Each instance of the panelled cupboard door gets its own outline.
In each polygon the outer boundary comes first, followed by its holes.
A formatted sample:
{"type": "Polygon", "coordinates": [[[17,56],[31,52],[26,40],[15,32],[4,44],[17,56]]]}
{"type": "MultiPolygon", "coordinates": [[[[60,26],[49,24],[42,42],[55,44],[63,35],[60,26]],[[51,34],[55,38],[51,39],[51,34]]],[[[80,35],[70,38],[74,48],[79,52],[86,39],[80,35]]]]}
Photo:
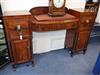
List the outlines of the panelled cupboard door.
{"type": "Polygon", "coordinates": [[[78,37],[76,43],[75,50],[82,50],[86,49],[89,38],[90,34],[90,31],[80,31],[78,35],[78,37]]]}
{"type": "Polygon", "coordinates": [[[72,29],[74,30],[71,29],[69,30],[67,30],[66,34],[65,45],[65,49],[67,45],[68,47],[68,48],[72,49],[74,45],[74,43],[76,36],[76,30],[72,29]]]}
{"type": "Polygon", "coordinates": [[[29,61],[31,59],[31,55],[30,52],[31,54],[30,49],[30,43],[29,39],[24,39],[26,40],[18,40],[12,41],[12,51],[13,57],[14,61],[13,59],[14,63],[21,63],[29,61]]]}

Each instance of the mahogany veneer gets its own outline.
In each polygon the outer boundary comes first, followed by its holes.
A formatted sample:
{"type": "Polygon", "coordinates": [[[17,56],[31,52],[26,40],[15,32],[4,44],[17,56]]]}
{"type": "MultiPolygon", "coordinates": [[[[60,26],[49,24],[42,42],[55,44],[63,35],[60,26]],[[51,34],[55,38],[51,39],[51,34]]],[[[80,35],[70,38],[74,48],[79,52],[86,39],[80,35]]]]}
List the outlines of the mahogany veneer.
{"type": "Polygon", "coordinates": [[[70,9],[69,11],[66,7],[66,15],[62,17],[54,17],[48,16],[48,7],[35,7],[37,8],[32,8],[30,11],[31,14],[26,14],[21,12],[17,12],[17,15],[16,12],[10,13],[7,14],[9,15],[4,15],[3,18],[4,22],[4,26],[7,37],[7,40],[11,57],[12,63],[14,68],[16,64],[24,63],[30,61],[33,63],[32,56],[32,31],[39,32],[53,31],[57,30],[61,30],[65,29],[67,30],[66,34],[65,43],[65,47],[66,49],[66,44],[69,49],[71,56],[73,56],[73,52],[74,53],[82,51],[85,53],[85,52],[87,48],[88,42],[93,25],[96,17],[96,12],[84,11],[77,11],[70,9]]]}

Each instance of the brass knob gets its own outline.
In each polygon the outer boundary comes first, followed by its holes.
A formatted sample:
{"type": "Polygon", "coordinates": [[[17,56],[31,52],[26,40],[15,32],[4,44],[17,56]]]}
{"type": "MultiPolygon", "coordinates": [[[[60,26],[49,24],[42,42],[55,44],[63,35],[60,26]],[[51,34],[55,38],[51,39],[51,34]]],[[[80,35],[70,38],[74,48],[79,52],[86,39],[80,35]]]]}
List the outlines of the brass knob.
{"type": "Polygon", "coordinates": [[[19,25],[16,26],[17,31],[20,31],[21,30],[21,26],[19,25]]]}
{"type": "Polygon", "coordinates": [[[29,45],[27,48],[30,49],[29,45]]]}
{"type": "Polygon", "coordinates": [[[79,42],[80,38],[78,38],[78,40],[79,42]]]}
{"type": "Polygon", "coordinates": [[[89,20],[87,18],[86,23],[89,23],[89,20]]]}

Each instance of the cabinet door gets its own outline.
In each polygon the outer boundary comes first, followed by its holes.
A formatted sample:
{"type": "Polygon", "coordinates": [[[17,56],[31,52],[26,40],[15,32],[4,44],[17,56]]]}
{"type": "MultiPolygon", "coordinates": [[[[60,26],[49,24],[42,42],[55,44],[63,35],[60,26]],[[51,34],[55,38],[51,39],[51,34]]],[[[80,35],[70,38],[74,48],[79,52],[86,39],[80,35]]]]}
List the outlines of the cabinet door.
{"type": "Polygon", "coordinates": [[[90,31],[83,31],[79,32],[79,33],[76,41],[75,50],[82,50],[86,49],[88,42],[90,34],[90,31]]]}
{"type": "Polygon", "coordinates": [[[76,30],[72,29],[74,30],[70,29],[71,30],[67,30],[66,34],[65,45],[65,49],[67,45],[68,47],[68,48],[72,49],[73,48],[76,36],[76,30]]]}
{"type": "Polygon", "coordinates": [[[31,57],[30,46],[30,41],[27,39],[23,40],[18,40],[12,41],[11,45],[12,43],[12,52],[13,54],[12,53],[13,57],[14,63],[21,63],[29,61],[31,57]]]}

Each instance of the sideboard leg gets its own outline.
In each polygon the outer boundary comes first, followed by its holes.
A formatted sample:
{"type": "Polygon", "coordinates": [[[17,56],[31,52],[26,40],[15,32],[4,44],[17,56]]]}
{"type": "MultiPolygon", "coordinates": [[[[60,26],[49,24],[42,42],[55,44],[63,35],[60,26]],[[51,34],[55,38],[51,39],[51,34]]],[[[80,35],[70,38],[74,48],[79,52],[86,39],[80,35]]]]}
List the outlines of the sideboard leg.
{"type": "Polygon", "coordinates": [[[72,53],[71,51],[70,56],[73,57],[73,52],[72,53]]]}
{"type": "Polygon", "coordinates": [[[32,67],[34,67],[34,61],[32,59],[31,64],[32,62],[32,67]]]}
{"type": "Polygon", "coordinates": [[[64,49],[66,49],[67,41],[67,35],[66,37],[67,33],[67,29],[66,31],[65,40],[64,45],[64,49]]]}
{"type": "Polygon", "coordinates": [[[15,63],[12,63],[12,67],[14,71],[16,71],[16,67],[15,63]]]}
{"type": "Polygon", "coordinates": [[[69,51],[71,57],[73,57],[73,53],[74,54],[72,51],[69,51]]]}
{"type": "Polygon", "coordinates": [[[87,53],[86,52],[86,48],[84,51],[83,49],[83,54],[87,53]]]}

